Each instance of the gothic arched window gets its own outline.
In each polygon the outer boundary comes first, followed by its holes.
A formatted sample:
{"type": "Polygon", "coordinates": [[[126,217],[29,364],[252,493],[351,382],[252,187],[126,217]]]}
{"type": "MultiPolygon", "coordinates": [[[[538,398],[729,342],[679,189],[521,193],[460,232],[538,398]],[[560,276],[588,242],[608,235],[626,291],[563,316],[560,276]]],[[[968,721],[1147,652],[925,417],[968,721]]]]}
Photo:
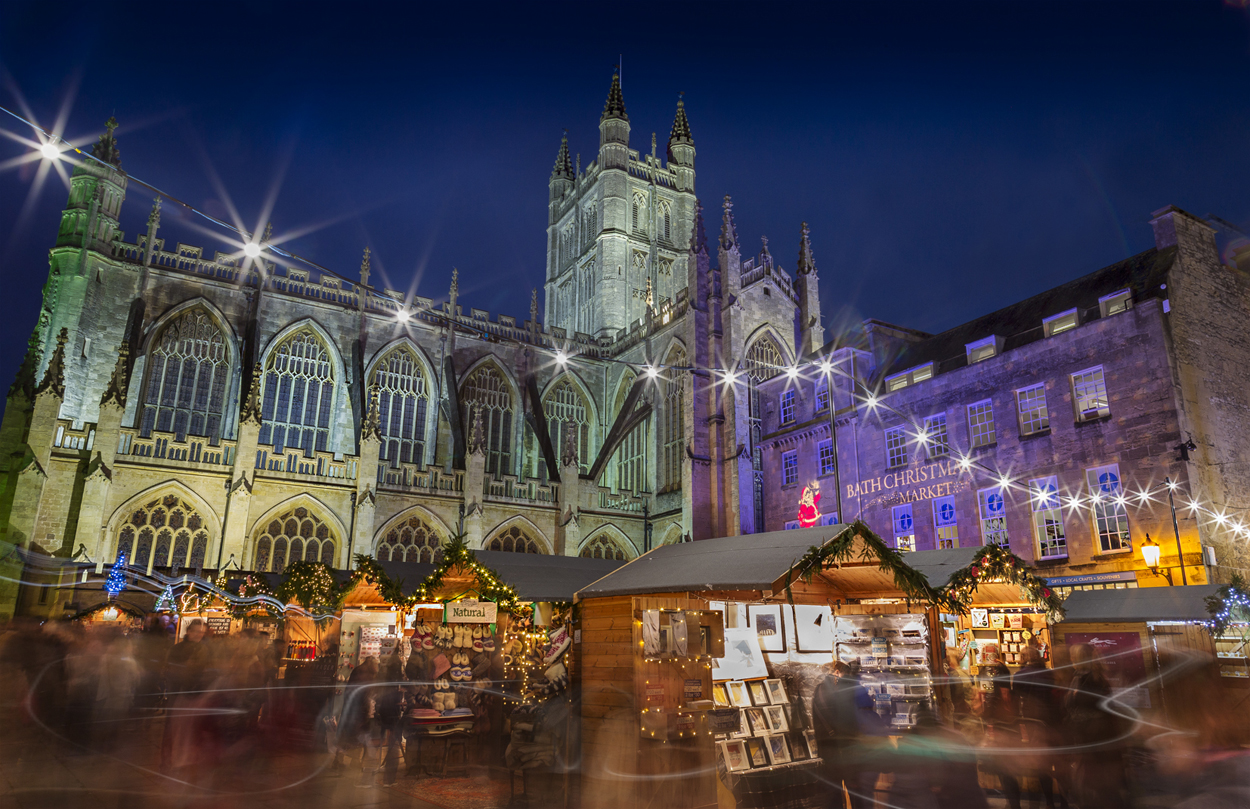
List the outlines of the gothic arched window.
{"type": "Polygon", "coordinates": [[[634,194],[632,198],[631,217],[632,232],[639,235],[646,235],[647,229],[647,202],[646,197],[640,194],[634,194]]]}
{"type": "Polygon", "coordinates": [[[474,427],[474,411],[475,407],[480,415],[485,442],[486,460],[486,472],[497,476],[512,473],[513,401],[510,386],[497,367],[491,364],[483,364],[473,371],[463,384],[461,394],[462,408],[462,423],[467,442],[471,438],[474,427]]]}
{"type": "MultiPolygon", "coordinates": [[[[644,420],[628,433],[620,444],[616,452],[616,473],[618,490],[629,490],[635,492],[646,491],[646,450],[648,422],[644,420]]],[[[630,372],[620,385],[615,409],[618,419],[636,377],[630,372]]],[[[638,404],[643,404],[640,397],[638,404]]]]}
{"type": "Polygon", "coordinates": [[[671,206],[666,202],[659,203],[659,215],[658,222],[660,230],[660,236],[667,241],[671,241],[671,206]]]}
{"type": "Polygon", "coordinates": [[[378,543],[376,558],[380,561],[401,562],[423,562],[439,564],[443,561],[442,541],[437,533],[420,517],[414,515],[392,527],[378,543]]]}
{"type": "Polygon", "coordinates": [[[262,383],[263,391],[262,422],[259,444],[272,445],[275,454],[281,454],[289,447],[301,448],[308,457],[315,451],[326,451],[334,393],[333,368],[327,348],[319,336],[310,328],[303,328],[292,333],[270,352],[266,362],[262,383]]]}
{"type": "Polygon", "coordinates": [[[768,336],[763,336],[752,344],[746,353],[745,369],[750,379],[756,382],[765,381],[781,373],[784,368],[784,358],[772,338],[768,336]]]}
{"type": "Polygon", "coordinates": [[[191,309],[171,320],[152,344],[148,360],[148,381],[145,388],[141,420],[141,434],[146,437],[154,430],[175,433],[180,442],[188,435],[209,437],[215,442],[221,437],[223,408],[231,371],[225,335],[204,309],[191,309]]]}
{"type": "Polygon", "coordinates": [[[543,552],[538,542],[530,537],[518,525],[513,525],[498,534],[486,543],[485,550],[539,554],[543,552]]]}
{"type": "Polygon", "coordinates": [[[150,561],[153,567],[168,567],[175,571],[185,567],[198,570],[203,568],[208,550],[209,534],[203,518],[192,504],[175,494],[167,494],[162,497],[155,497],[127,515],[119,528],[115,560],[125,553],[128,565],[146,569],[150,561]]]}
{"type": "Polygon", "coordinates": [[[624,561],[628,558],[624,550],[614,541],[606,535],[600,535],[589,542],[583,547],[579,555],[584,558],[609,559],[624,561]]]}
{"type": "Polygon", "coordinates": [[[257,572],[270,572],[281,573],[288,564],[299,561],[320,562],[333,567],[336,548],[336,538],[328,525],[304,507],[296,507],[273,519],[258,529],[252,568],[257,572]]]}
{"type": "Polygon", "coordinates": [[[662,450],[660,490],[665,491],[680,488],[682,481],[682,471],[685,452],[684,420],[685,404],[685,372],[673,369],[687,365],[687,355],[683,348],[675,345],[669,353],[666,363],[670,368],[663,383],[663,399],[660,405],[659,421],[660,439],[662,450]]]}
{"type": "Polygon", "coordinates": [[[557,457],[562,457],[569,433],[572,432],[577,445],[580,472],[587,471],[590,460],[590,409],[579,387],[566,377],[556,383],[544,398],[544,410],[548,420],[549,434],[557,457]]]}
{"type": "Polygon", "coordinates": [[[379,421],[382,437],[379,459],[389,461],[392,468],[402,463],[423,463],[428,394],[421,364],[413,350],[407,346],[400,346],[385,356],[377,365],[370,383],[378,392],[379,421]]]}

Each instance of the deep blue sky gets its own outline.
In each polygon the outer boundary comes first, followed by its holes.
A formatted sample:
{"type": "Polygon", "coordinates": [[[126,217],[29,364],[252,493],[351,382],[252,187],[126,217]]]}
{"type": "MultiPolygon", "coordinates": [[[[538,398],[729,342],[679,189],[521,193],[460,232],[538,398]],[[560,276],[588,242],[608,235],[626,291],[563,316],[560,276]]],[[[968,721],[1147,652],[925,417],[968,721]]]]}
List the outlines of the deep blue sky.
{"type": "MultiPolygon", "coordinates": [[[[874,317],[926,330],[940,330],[1150,247],[1149,214],[1168,203],[1244,225],[1250,220],[1250,92],[1250,28],[1245,10],[1221,3],[1084,3],[642,4],[461,4],[464,14],[416,4],[49,3],[9,0],[0,7],[0,65],[9,77],[0,104],[14,108],[17,88],[43,123],[70,97],[67,138],[91,136],[115,112],[125,170],[219,216],[227,214],[214,174],[250,228],[273,188],[275,233],[314,227],[288,247],[353,278],[366,244],[374,250],[375,284],[445,296],[452,265],[459,267],[464,304],[525,317],[531,287],[542,284],[548,179],[563,127],[586,163],[596,152],[598,118],[619,53],[634,146],[645,151],[655,130],[663,150],[679,91],[684,91],[697,148],[697,189],[717,229],[720,197],[732,193],[740,235],[752,253],[764,233],[776,259],[793,268],[801,220],[810,223],[827,316],[874,317]]],[[[19,221],[34,175],[30,168],[0,171],[0,258],[8,307],[0,323],[0,380],[8,386],[32,328],[65,193],[58,180],[45,186],[19,221]]],[[[226,247],[166,206],[161,235],[213,250],[226,247]]],[[[122,217],[128,241],[144,226],[152,194],[133,186],[122,217]]],[[[0,162],[22,154],[24,148],[4,138],[0,162]]],[[[17,121],[5,119],[0,128],[27,135],[17,121]]]]}

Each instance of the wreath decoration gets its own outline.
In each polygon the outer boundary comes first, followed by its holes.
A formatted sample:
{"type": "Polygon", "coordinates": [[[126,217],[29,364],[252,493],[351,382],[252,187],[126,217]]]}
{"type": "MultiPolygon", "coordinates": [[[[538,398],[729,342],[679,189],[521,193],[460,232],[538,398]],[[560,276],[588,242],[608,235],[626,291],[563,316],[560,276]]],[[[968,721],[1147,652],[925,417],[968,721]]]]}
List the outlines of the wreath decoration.
{"type": "Polygon", "coordinates": [[[974,593],[982,583],[1010,583],[1018,586],[1032,606],[1045,610],[1051,621],[1061,620],[1065,614],[1062,600],[1034,571],[1024,560],[1005,547],[996,545],[989,545],[979,548],[969,565],[954,572],[947,583],[938,591],[942,598],[942,604],[956,612],[966,612],[971,606],[974,593]]]}
{"type": "Polygon", "coordinates": [[[941,602],[941,594],[932,587],[923,574],[906,564],[902,553],[890,547],[861,521],[856,521],[831,540],[820,546],[812,546],[806,554],[793,565],[786,575],[785,588],[788,601],[793,604],[792,585],[796,578],[806,583],[810,583],[815,574],[828,565],[850,562],[870,562],[875,560],[883,571],[892,576],[898,588],[907,598],[933,605],[941,602]],[[863,540],[864,546],[857,556],[854,551],[854,541],[857,536],[863,540]]]}

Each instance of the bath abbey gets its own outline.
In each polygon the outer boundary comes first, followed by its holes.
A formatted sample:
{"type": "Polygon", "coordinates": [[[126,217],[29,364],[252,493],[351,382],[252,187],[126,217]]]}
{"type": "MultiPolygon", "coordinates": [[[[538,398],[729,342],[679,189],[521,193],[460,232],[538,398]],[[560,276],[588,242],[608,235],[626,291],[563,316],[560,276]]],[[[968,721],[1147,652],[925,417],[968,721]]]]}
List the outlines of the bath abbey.
{"type": "Polygon", "coordinates": [[[764,525],[760,407],[753,387],[824,344],[816,270],[806,226],[794,223],[801,256],[793,276],[763,251],[745,257],[728,196],[720,203],[720,230],[696,197],[695,139],[680,100],[665,151],[636,149],[619,80],[614,76],[600,119],[596,159],[575,167],[565,138],[550,176],[544,289],[531,297],[529,320],[483,311],[460,299],[454,269],[444,298],[430,299],[372,286],[368,250],[353,277],[279,264],[260,235],[245,256],[165,242],[159,201],[129,239],[120,216],[129,186],[112,126],[73,173],[28,353],[10,389],[0,429],[0,539],[14,546],[106,565],[122,555],[139,569],[279,571],[296,560],[317,560],[345,569],[359,553],[391,561],[434,561],[448,538],[462,533],[472,548],[627,560],[661,544],[751,532],[764,525]],[[717,368],[730,369],[741,383],[725,384],[717,368]]]}

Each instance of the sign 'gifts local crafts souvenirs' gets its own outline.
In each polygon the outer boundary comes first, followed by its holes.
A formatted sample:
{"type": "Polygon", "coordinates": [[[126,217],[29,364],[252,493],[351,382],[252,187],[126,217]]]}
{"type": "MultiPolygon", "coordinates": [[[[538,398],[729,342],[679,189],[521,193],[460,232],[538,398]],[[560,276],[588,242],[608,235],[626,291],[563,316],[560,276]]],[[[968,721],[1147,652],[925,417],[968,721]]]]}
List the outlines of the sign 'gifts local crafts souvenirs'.
{"type": "Polygon", "coordinates": [[[465,601],[450,602],[447,604],[446,623],[495,623],[497,615],[497,605],[491,602],[465,601]]]}

